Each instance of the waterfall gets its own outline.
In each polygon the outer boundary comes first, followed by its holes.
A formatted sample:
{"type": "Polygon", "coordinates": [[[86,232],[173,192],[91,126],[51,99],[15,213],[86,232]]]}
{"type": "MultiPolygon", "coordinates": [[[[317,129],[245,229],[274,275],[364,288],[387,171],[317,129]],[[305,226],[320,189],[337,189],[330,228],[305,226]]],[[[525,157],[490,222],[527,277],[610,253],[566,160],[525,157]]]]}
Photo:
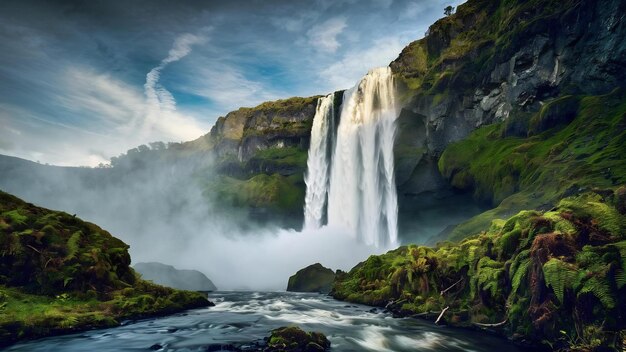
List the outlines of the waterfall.
{"type": "Polygon", "coordinates": [[[372,69],[356,86],[344,92],[342,107],[333,153],[330,159],[324,153],[328,148],[329,120],[333,109],[330,97],[326,103],[320,100],[314,121],[308,165],[305,217],[305,224],[310,224],[312,220],[317,228],[321,225],[327,193],[328,225],[346,229],[363,243],[379,247],[397,245],[397,197],[394,176],[393,146],[395,135],[395,121],[398,115],[396,103],[394,81],[390,67],[372,69]],[[324,106],[327,110],[319,111],[324,106]]]}
{"type": "Polygon", "coordinates": [[[324,219],[324,215],[327,199],[329,174],[330,148],[329,139],[334,123],[334,93],[319,99],[313,121],[311,133],[311,140],[308,153],[307,166],[307,172],[305,176],[306,190],[304,214],[305,221],[304,228],[309,229],[315,229],[322,226],[324,219]]]}

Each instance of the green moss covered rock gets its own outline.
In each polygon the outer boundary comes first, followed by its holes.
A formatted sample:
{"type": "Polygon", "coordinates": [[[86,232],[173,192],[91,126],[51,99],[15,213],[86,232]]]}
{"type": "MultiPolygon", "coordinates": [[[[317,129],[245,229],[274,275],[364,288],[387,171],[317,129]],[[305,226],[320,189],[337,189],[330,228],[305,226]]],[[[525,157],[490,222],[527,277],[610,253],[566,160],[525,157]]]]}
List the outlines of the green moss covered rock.
{"type": "Polygon", "coordinates": [[[267,347],[263,351],[268,352],[321,352],[330,350],[331,343],[324,335],[318,332],[306,332],[298,327],[282,327],[272,331],[268,341],[267,347]]]}
{"type": "Polygon", "coordinates": [[[329,293],[335,278],[335,274],[331,269],[323,267],[320,263],[316,263],[300,270],[295,274],[289,278],[287,289],[287,291],[296,292],[310,292],[329,293]]]}

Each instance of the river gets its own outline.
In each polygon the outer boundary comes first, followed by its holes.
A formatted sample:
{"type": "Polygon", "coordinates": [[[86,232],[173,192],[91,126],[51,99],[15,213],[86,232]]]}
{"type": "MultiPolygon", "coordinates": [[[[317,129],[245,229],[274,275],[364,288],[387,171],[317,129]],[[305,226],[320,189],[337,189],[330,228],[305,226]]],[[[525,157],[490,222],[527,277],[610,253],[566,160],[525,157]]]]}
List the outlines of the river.
{"type": "Polygon", "coordinates": [[[398,319],[371,307],[337,301],[325,295],[278,292],[209,292],[209,299],[216,303],[215,307],[193,310],[170,316],[127,323],[119,327],[41,339],[11,346],[8,351],[145,351],[150,349],[164,351],[196,351],[217,350],[215,346],[262,340],[274,328],[295,324],[308,331],[320,331],[328,337],[332,344],[333,351],[523,351],[504,339],[468,330],[437,326],[425,321],[407,318],[398,319]]]}

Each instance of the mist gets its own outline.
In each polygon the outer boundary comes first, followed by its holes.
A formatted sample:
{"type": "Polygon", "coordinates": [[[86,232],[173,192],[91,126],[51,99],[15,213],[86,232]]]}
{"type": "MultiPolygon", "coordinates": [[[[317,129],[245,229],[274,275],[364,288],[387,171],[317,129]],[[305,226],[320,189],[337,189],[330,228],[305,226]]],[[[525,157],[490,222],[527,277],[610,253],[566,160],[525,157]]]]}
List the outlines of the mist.
{"type": "Polygon", "coordinates": [[[273,224],[261,224],[252,220],[244,210],[227,206],[214,198],[202,184],[215,175],[212,171],[212,160],[206,156],[174,157],[168,150],[153,151],[137,154],[120,165],[112,168],[73,168],[42,165],[11,157],[0,157],[0,189],[43,207],[64,211],[96,224],[130,245],[130,252],[133,263],[154,261],[175,266],[180,269],[194,269],[205,273],[220,290],[262,290],[273,291],[286,289],[288,278],[301,268],[317,262],[333,269],[348,270],[372,254],[382,253],[388,249],[362,245],[344,229],[327,227],[317,230],[298,231],[282,229],[273,224]]]}

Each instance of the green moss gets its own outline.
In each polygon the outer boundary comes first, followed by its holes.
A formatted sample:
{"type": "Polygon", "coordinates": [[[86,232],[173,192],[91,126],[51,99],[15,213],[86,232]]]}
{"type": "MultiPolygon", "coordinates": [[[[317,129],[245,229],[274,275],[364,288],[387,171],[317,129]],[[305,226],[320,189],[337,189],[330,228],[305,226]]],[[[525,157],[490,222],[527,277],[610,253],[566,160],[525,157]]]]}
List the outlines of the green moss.
{"type": "Polygon", "coordinates": [[[527,137],[506,136],[502,131],[504,127],[501,123],[478,129],[466,139],[448,146],[439,160],[439,170],[455,187],[465,190],[473,190],[475,198],[490,202],[497,207],[472,219],[453,230],[452,238],[459,239],[496,218],[524,208],[556,203],[561,198],[574,190],[596,187],[613,188],[626,181],[626,130],[622,128],[626,114],[626,99],[622,91],[617,90],[607,96],[565,97],[549,105],[536,116],[546,115],[554,106],[568,102],[579,102],[575,119],[565,127],[550,129],[542,133],[527,137]]]}
{"type": "Polygon", "coordinates": [[[220,201],[233,206],[242,207],[276,209],[281,209],[287,211],[301,210],[301,206],[304,200],[304,188],[299,185],[302,181],[302,175],[283,176],[278,174],[268,175],[264,174],[260,174],[246,180],[241,180],[226,176],[221,176],[213,179],[208,183],[206,192],[220,201]]]}
{"type": "Polygon", "coordinates": [[[297,168],[304,171],[306,168],[308,152],[302,148],[296,147],[284,147],[280,148],[269,148],[258,151],[247,164],[255,164],[255,167],[260,169],[273,168],[278,168],[282,166],[289,166],[297,168]]]}
{"type": "Polygon", "coordinates": [[[322,334],[318,332],[306,332],[295,326],[288,327],[283,327],[273,330],[268,340],[268,344],[264,351],[272,352],[274,351],[281,352],[302,351],[321,352],[329,350],[331,345],[330,341],[322,334]]]}

